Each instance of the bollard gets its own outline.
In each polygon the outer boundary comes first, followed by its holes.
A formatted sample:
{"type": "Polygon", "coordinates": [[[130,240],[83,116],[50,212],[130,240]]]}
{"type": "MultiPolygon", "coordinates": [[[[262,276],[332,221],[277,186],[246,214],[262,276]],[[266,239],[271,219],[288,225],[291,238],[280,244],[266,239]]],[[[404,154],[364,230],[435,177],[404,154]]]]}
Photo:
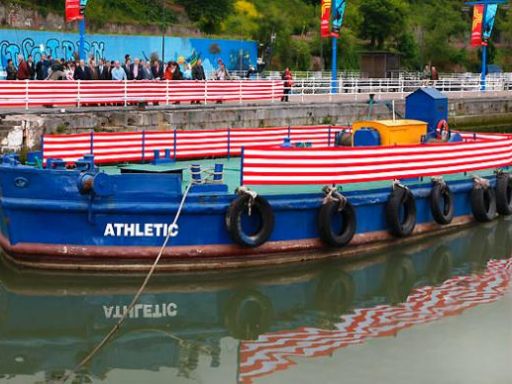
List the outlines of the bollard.
{"type": "Polygon", "coordinates": [[[201,170],[201,166],[198,164],[192,164],[191,167],[191,171],[190,169],[192,180],[192,184],[200,184],[202,183],[201,170]]]}
{"type": "Polygon", "coordinates": [[[213,179],[214,183],[218,184],[222,184],[223,180],[223,171],[224,165],[222,164],[215,164],[214,171],[213,179]]]}

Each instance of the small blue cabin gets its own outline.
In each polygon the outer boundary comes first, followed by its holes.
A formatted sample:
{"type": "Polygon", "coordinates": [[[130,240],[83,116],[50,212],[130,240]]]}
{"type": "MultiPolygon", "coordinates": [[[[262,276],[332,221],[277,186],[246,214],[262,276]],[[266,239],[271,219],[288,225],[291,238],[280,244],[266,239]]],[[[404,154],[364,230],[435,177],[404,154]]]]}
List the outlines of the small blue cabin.
{"type": "Polygon", "coordinates": [[[429,134],[435,132],[438,125],[441,120],[448,121],[448,97],[434,88],[420,88],[406,97],[406,119],[420,120],[428,123],[428,128],[427,130],[429,134]]]}

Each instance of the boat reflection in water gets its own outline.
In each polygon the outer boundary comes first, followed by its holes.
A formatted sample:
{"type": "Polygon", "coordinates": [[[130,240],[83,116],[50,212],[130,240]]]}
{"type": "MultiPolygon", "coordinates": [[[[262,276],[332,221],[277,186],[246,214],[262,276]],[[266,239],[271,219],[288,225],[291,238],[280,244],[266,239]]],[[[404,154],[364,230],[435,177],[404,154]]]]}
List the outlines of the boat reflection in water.
{"type": "MultiPolygon", "coordinates": [[[[157,275],[121,330],[80,375],[98,381],[123,382],[122,372],[144,371],[145,376],[165,370],[167,379],[173,375],[196,381],[198,376],[205,376],[201,381],[236,382],[250,383],[296,364],[292,357],[314,357],[330,355],[337,350],[375,338],[394,335],[404,329],[456,315],[480,304],[494,302],[506,293],[512,272],[512,221],[500,220],[489,225],[479,226],[389,250],[358,261],[309,264],[292,268],[183,275],[157,275]]],[[[141,281],[141,277],[125,276],[59,274],[19,270],[2,263],[0,270],[0,378],[27,375],[37,382],[58,377],[78,363],[103,337],[121,316],[141,281]]]]}

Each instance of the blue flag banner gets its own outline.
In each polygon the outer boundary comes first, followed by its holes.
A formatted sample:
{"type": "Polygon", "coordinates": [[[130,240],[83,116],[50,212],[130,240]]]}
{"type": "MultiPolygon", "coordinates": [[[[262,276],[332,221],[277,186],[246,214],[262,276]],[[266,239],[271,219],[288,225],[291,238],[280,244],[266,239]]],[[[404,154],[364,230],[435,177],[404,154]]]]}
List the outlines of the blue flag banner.
{"type": "Polygon", "coordinates": [[[346,0],[334,0],[333,3],[333,14],[332,29],[334,33],[339,33],[343,23],[346,6],[346,0]]]}
{"type": "Polygon", "coordinates": [[[487,6],[483,28],[483,38],[484,40],[488,40],[491,36],[494,25],[498,7],[498,4],[489,4],[487,6]]]}

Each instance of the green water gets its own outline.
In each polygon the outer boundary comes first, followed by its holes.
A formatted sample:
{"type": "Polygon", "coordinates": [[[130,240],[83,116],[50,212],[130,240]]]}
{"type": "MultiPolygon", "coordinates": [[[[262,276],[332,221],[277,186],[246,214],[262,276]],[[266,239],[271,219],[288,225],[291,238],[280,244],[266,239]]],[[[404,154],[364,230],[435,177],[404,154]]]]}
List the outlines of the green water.
{"type": "MultiPolygon", "coordinates": [[[[402,246],[394,246],[355,261],[343,261],[234,272],[157,275],[121,330],[90,362],[67,382],[72,383],[371,383],[454,383],[510,384],[512,379],[512,295],[509,285],[512,274],[512,221],[499,220],[488,225],[480,225],[402,246]]],[[[74,367],[111,329],[141,283],[143,276],[78,275],[20,270],[2,261],[0,265],[0,383],[51,383],[74,367]]]]}

